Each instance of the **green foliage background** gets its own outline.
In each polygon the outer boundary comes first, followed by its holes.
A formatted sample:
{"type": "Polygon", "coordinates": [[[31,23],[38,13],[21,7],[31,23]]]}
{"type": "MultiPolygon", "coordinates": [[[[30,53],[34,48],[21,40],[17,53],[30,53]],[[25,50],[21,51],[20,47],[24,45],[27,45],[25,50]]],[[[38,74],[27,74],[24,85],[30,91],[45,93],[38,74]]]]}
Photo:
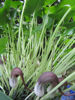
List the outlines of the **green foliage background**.
{"type": "MultiPolygon", "coordinates": [[[[75,78],[75,67],[74,69],[75,63],[75,4],[75,0],[63,0],[59,2],[56,0],[25,0],[22,2],[19,0],[15,1],[11,0],[7,0],[3,1],[4,5],[1,1],[0,4],[0,51],[1,59],[3,62],[3,64],[0,64],[0,86],[2,91],[6,94],[10,96],[13,100],[17,99],[18,100],[25,100],[30,97],[30,98],[34,100],[36,99],[36,97],[33,92],[32,96],[30,96],[29,90],[25,90],[19,77],[18,80],[18,84],[16,88],[15,89],[11,89],[9,85],[9,79],[11,71],[14,67],[18,67],[21,68],[24,74],[25,81],[28,85],[29,88],[33,89],[36,82],[38,78],[43,72],[48,71],[52,71],[58,75],[58,76],[62,75],[66,70],[66,78],[59,84],[53,89],[43,97],[39,100],[46,100],[52,92],[53,92],[58,88],[66,81],[70,82],[72,84],[72,88],[74,89],[75,83],[74,84],[75,78]],[[4,61],[3,56],[5,56],[6,60],[6,62],[4,61]]],[[[0,95],[1,97],[1,92],[0,95]]]]}

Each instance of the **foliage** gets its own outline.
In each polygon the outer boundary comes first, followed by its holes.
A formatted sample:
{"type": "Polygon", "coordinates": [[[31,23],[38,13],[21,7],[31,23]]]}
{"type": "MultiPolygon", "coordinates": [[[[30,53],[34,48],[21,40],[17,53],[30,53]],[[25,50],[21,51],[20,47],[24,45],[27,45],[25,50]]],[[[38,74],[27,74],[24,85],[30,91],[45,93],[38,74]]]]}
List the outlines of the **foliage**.
{"type": "Polygon", "coordinates": [[[1,72],[0,79],[1,83],[0,84],[2,90],[8,95],[15,100],[15,99],[20,100],[28,98],[29,98],[30,95],[32,99],[35,100],[36,97],[32,91],[31,95],[28,90],[25,90],[19,77],[17,86],[15,89],[11,89],[9,85],[9,81],[10,75],[12,69],[17,66],[23,70],[25,81],[30,89],[34,89],[33,88],[38,78],[43,72],[48,71],[52,71],[58,75],[58,76],[62,75],[65,71],[68,73],[63,81],[54,88],[47,94],[43,97],[40,99],[43,100],[50,97],[48,96],[53,92],[59,87],[66,81],[72,82],[71,83],[73,87],[75,85],[73,82],[75,79],[75,72],[69,70],[73,68],[74,68],[75,62],[75,47],[74,49],[75,41],[75,23],[74,25],[75,19],[74,9],[75,10],[74,4],[75,0],[62,0],[60,3],[55,0],[26,0],[22,3],[21,1],[5,0],[3,7],[0,8],[0,33],[1,31],[0,38],[0,48],[1,60],[3,60],[3,64],[0,64],[0,74],[1,72]],[[6,60],[6,62],[4,61],[3,56],[5,56],[6,60]]]}
{"type": "Polygon", "coordinates": [[[0,54],[4,52],[5,52],[5,50],[8,39],[7,37],[2,37],[4,38],[0,38],[0,54]]]}
{"type": "Polygon", "coordinates": [[[0,99],[3,100],[13,100],[10,98],[2,92],[0,92],[0,99]]]}

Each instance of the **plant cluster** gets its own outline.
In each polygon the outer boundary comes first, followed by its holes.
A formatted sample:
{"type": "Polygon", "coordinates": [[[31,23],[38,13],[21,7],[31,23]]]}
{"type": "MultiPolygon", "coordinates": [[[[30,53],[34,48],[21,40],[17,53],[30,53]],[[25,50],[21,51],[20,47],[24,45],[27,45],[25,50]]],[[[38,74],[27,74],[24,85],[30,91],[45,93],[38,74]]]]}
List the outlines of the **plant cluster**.
{"type": "MultiPolygon", "coordinates": [[[[9,100],[13,99],[14,100],[38,100],[36,99],[45,100],[50,99],[50,97],[54,92],[55,96],[55,97],[59,97],[58,99],[60,99],[60,95],[61,95],[59,91],[56,91],[61,87],[67,82],[71,85],[70,89],[71,89],[75,89],[75,82],[74,84],[75,78],[75,67],[74,69],[75,63],[75,0],[1,0],[0,3],[0,99],[2,96],[2,100],[6,98],[9,100]],[[50,72],[55,73],[55,74],[60,80],[60,82],[51,87],[47,88],[47,93],[41,92],[43,93],[41,95],[39,90],[38,91],[41,96],[37,97],[36,97],[35,93],[38,96],[36,89],[38,85],[38,83],[36,84],[40,75],[45,72],[50,72]],[[64,74],[65,78],[63,80],[62,77],[64,74]],[[11,87],[15,87],[16,88],[11,88],[11,87]],[[31,93],[30,89],[31,90],[33,91],[31,93]],[[17,76],[21,76],[21,78],[19,77],[17,76]]],[[[63,88],[62,87],[62,91],[68,91],[69,89],[63,88]]],[[[42,92],[45,89],[40,85],[39,89],[42,88],[42,92]]]]}

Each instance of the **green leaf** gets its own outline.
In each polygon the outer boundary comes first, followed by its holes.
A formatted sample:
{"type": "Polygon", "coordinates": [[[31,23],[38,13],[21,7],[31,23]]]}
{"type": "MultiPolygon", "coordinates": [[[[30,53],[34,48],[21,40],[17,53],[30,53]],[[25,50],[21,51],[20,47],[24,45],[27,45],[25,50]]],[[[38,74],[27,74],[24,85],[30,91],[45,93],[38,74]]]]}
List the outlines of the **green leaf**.
{"type": "Polygon", "coordinates": [[[9,5],[13,8],[17,8],[18,6],[22,6],[22,3],[19,1],[11,1],[11,5],[9,5]]]}
{"type": "Polygon", "coordinates": [[[1,8],[0,9],[0,25],[4,25],[5,23],[9,21],[7,15],[9,11],[10,5],[10,1],[12,0],[8,1],[10,0],[6,0],[3,7],[1,8]]]}
{"type": "Polygon", "coordinates": [[[61,7],[65,5],[68,6],[70,5],[72,9],[74,9],[75,11],[74,7],[75,9],[75,0],[62,0],[60,4],[61,7]]]}
{"type": "Polygon", "coordinates": [[[0,38],[0,54],[5,52],[6,50],[5,51],[6,47],[6,46],[8,39],[7,37],[2,37],[4,38],[0,38]]]}
{"type": "Polygon", "coordinates": [[[71,8],[71,10],[67,17],[66,16],[65,20],[67,23],[70,19],[75,17],[75,7],[74,3],[75,5],[75,0],[63,0],[60,2],[61,3],[53,6],[47,7],[46,6],[45,11],[46,15],[47,13],[51,15],[53,16],[51,17],[53,17],[57,20],[59,21],[68,9],[69,8],[71,8]]]}
{"type": "Polygon", "coordinates": [[[45,2],[44,6],[47,6],[52,4],[57,0],[45,0],[45,2]]]}
{"type": "Polygon", "coordinates": [[[40,9],[43,5],[45,1],[46,0],[27,0],[25,10],[25,15],[30,15],[35,11],[40,9]]]}
{"type": "Polygon", "coordinates": [[[12,100],[12,99],[2,92],[0,90],[0,100],[12,100]]]}
{"type": "Polygon", "coordinates": [[[64,24],[64,26],[70,29],[71,28],[75,28],[75,21],[71,22],[69,22],[64,24]]]}
{"type": "Polygon", "coordinates": [[[19,8],[17,7],[22,5],[23,4],[19,1],[6,0],[4,3],[4,5],[1,9],[0,7],[0,25],[4,25],[8,23],[9,23],[10,19],[9,21],[9,17],[10,13],[9,15],[10,7],[13,8],[19,8]]]}

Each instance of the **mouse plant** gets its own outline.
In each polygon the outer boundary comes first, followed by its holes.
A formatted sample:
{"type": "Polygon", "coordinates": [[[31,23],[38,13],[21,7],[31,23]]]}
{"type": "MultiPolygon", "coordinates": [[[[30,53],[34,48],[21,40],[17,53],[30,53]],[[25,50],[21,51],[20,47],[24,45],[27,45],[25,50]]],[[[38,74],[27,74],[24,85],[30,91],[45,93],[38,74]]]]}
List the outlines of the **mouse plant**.
{"type": "MultiPolygon", "coordinates": [[[[45,92],[44,89],[45,91],[44,86],[48,83],[50,83],[50,85],[47,89],[47,93],[48,92],[51,90],[61,82],[64,78],[63,77],[59,78],[58,79],[57,75],[52,72],[44,72],[38,79],[38,80],[35,85],[34,90],[34,94],[35,92],[36,96],[41,97],[44,95],[45,92]]],[[[62,86],[58,88],[59,92],[63,95],[66,96],[70,96],[75,95],[75,93],[73,94],[64,94],[61,89],[61,87],[67,85],[67,82],[65,82],[62,86]]],[[[50,96],[50,98],[53,98],[55,96],[57,91],[53,92],[50,96]]]]}
{"type": "Polygon", "coordinates": [[[12,88],[15,88],[17,84],[17,77],[20,76],[25,88],[31,92],[31,90],[27,87],[25,82],[24,79],[22,70],[19,68],[18,67],[14,68],[11,72],[11,77],[9,79],[9,83],[12,88]]]}

